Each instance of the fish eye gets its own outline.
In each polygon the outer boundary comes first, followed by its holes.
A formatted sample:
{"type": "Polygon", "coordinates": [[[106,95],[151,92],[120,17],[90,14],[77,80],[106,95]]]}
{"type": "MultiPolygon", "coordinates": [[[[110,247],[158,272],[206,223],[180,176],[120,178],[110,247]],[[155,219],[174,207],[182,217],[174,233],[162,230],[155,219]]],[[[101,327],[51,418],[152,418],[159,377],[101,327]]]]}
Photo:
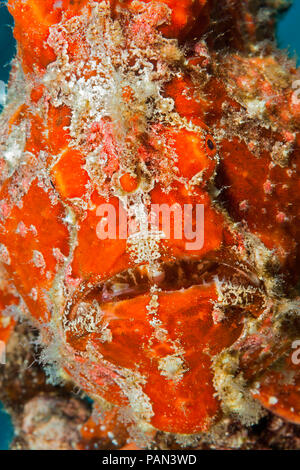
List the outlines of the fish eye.
{"type": "Polygon", "coordinates": [[[207,140],[207,145],[210,150],[214,150],[215,148],[213,141],[210,139],[207,140]]]}
{"type": "Polygon", "coordinates": [[[207,153],[208,153],[210,157],[214,156],[217,150],[216,147],[216,145],[213,138],[209,135],[207,135],[205,144],[207,153]]]}

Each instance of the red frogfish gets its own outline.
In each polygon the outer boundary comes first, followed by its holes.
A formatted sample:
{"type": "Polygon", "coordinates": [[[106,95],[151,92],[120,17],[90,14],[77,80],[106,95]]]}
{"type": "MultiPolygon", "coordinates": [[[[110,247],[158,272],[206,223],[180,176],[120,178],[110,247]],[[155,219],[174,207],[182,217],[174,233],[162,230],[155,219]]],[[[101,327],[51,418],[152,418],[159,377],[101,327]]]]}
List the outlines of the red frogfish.
{"type": "Polygon", "coordinates": [[[185,436],[209,431],[225,416],[233,415],[246,424],[257,423],[265,408],[294,423],[300,423],[300,367],[294,357],[300,336],[299,290],[299,220],[300,104],[293,85],[300,76],[294,64],[276,49],[268,36],[273,27],[271,14],[265,19],[245,1],[187,0],[73,0],[8,0],[8,7],[15,20],[14,34],[19,47],[9,83],[7,103],[1,116],[0,156],[1,191],[0,195],[1,317],[0,339],[8,342],[15,320],[7,312],[20,311],[39,332],[42,349],[41,360],[47,367],[51,378],[73,382],[97,403],[103,405],[141,433],[166,432],[185,436]]]}

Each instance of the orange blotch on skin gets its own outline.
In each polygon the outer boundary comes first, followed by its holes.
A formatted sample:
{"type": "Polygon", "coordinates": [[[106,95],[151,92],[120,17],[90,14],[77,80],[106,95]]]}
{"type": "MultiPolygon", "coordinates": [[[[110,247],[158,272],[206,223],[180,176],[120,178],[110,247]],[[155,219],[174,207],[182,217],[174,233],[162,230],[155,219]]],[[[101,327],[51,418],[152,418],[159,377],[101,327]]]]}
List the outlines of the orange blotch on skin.
{"type": "Polygon", "coordinates": [[[188,117],[196,116],[200,119],[205,119],[205,112],[210,105],[198,96],[197,91],[191,80],[188,76],[175,77],[171,82],[166,84],[165,88],[165,92],[166,96],[173,98],[175,103],[175,107],[178,113],[183,116],[188,117]]]}
{"type": "Polygon", "coordinates": [[[60,22],[64,13],[66,19],[81,13],[82,8],[88,3],[88,0],[77,0],[76,2],[69,0],[62,0],[61,8],[56,0],[8,0],[8,9],[15,19],[14,35],[18,43],[18,50],[22,60],[23,71],[27,74],[36,71],[43,73],[48,65],[56,59],[54,51],[47,43],[50,27],[60,22]]]}
{"type": "Polygon", "coordinates": [[[88,210],[87,216],[80,226],[78,234],[78,245],[75,250],[74,255],[74,259],[72,265],[73,272],[75,277],[88,278],[92,275],[97,276],[101,279],[108,277],[118,272],[128,268],[130,264],[130,258],[126,250],[126,240],[117,238],[115,239],[108,238],[104,240],[99,239],[97,235],[97,227],[101,220],[100,216],[97,216],[97,208],[103,204],[109,204],[115,209],[116,219],[116,232],[118,235],[121,222],[119,218],[119,202],[118,198],[114,197],[108,200],[94,193],[92,196],[92,205],[90,210],[88,210]],[[93,256],[89,256],[88,253],[93,253],[93,256]]]}
{"type": "MultiPolygon", "coordinates": [[[[178,184],[175,188],[166,195],[162,188],[158,184],[151,192],[151,204],[166,204],[171,208],[175,204],[179,209],[180,216],[175,217],[171,211],[170,237],[162,240],[162,245],[164,248],[162,252],[162,259],[168,259],[171,255],[180,257],[183,255],[191,255],[203,256],[210,251],[219,250],[224,242],[227,231],[226,224],[223,216],[214,209],[207,193],[198,188],[194,188],[194,194],[190,195],[188,191],[184,185],[178,184]],[[200,217],[196,218],[196,206],[203,203],[204,209],[204,225],[200,217]],[[189,205],[193,208],[191,221],[184,217],[184,205],[189,205]],[[203,235],[203,245],[197,247],[197,245],[189,246],[188,243],[192,243],[196,241],[196,232],[200,244],[200,231],[203,235]],[[186,236],[184,223],[195,234],[195,238],[190,240],[186,236]],[[178,232],[181,225],[183,237],[175,235],[177,227],[178,232]]],[[[163,231],[162,218],[159,219],[159,229],[163,231]]]]}
{"type": "MultiPolygon", "coordinates": [[[[300,256],[297,241],[300,235],[299,224],[294,223],[298,216],[298,209],[300,204],[299,187],[298,179],[290,177],[286,169],[272,163],[271,156],[265,153],[259,159],[247,148],[246,144],[241,142],[237,138],[230,141],[224,140],[219,147],[222,158],[217,178],[217,186],[219,177],[223,188],[220,199],[234,220],[238,221],[245,220],[250,231],[258,236],[268,249],[274,250],[281,263],[283,269],[287,275],[296,275],[296,263],[300,256]],[[265,192],[266,186],[266,176],[272,182],[273,188],[272,192],[265,192]],[[247,211],[243,210],[240,204],[243,200],[247,200],[247,211]]],[[[300,154],[297,150],[290,156],[290,165],[296,169],[300,167],[300,154]]]]}
{"type": "Polygon", "coordinates": [[[10,12],[14,17],[15,22],[14,35],[18,43],[18,50],[22,60],[23,69],[25,73],[31,73],[35,67],[41,71],[44,71],[48,64],[56,59],[53,50],[47,44],[47,40],[49,33],[49,27],[59,21],[61,17],[61,11],[50,11],[53,3],[30,0],[25,2],[22,0],[9,0],[8,4],[8,8],[10,12]]]}
{"type": "Polygon", "coordinates": [[[67,256],[69,249],[68,243],[69,233],[62,221],[65,211],[61,203],[52,204],[47,193],[35,183],[32,183],[28,192],[23,198],[22,208],[14,207],[4,224],[0,234],[0,242],[4,244],[8,251],[11,262],[6,268],[8,273],[14,277],[14,283],[18,291],[24,298],[33,316],[42,321],[49,314],[45,295],[47,290],[51,287],[57,269],[58,263],[53,250],[58,248],[62,254],[67,256]],[[39,261],[35,265],[34,252],[41,254],[39,261]],[[20,223],[27,228],[23,235],[20,232],[20,223]],[[36,290],[36,295],[33,295],[33,286],[36,290]]]}
{"type": "Polygon", "coordinates": [[[51,170],[51,175],[55,186],[63,198],[77,198],[83,197],[87,189],[86,186],[89,180],[88,174],[83,168],[85,161],[85,159],[80,152],[71,148],[64,152],[58,161],[51,170]]]}
{"type": "Polygon", "coordinates": [[[44,85],[40,85],[32,89],[30,97],[33,102],[36,103],[41,99],[46,89],[44,85]]]}
{"type": "Polygon", "coordinates": [[[123,190],[129,193],[135,191],[137,188],[138,183],[137,178],[128,173],[126,173],[120,177],[120,184],[123,190]]]}
{"type": "MultiPolygon", "coordinates": [[[[140,387],[150,400],[154,414],[150,422],[159,429],[170,432],[193,433],[207,429],[220,409],[212,383],[211,357],[235,342],[242,330],[242,319],[232,315],[223,323],[214,325],[212,315],[212,300],[217,300],[217,292],[213,283],[175,292],[158,292],[158,311],[150,313],[148,309],[150,298],[149,293],[127,300],[101,304],[101,310],[112,334],[111,342],[100,342],[96,333],[85,333],[85,344],[80,343],[84,351],[87,344],[103,355],[108,364],[112,364],[114,368],[125,368],[134,371],[139,363],[138,372],[146,379],[146,383],[140,387]],[[175,343],[181,351],[182,366],[168,375],[168,368],[164,369],[164,358],[176,354],[175,343]],[[164,334],[151,323],[154,317],[160,320],[164,334]]],[[[68,333],[68,342],[76,349],[76,335],[68,333]]],[[[109,396],[109,383],[105,394],[109,396]]]]}
{"type": "Polygon", "coordinates": [[[210,179],[214,172],[216,167],[216,162],[214,158],[216,152],[208,148],[206,140],[210,139],[212,143],[214,139],[210,136],[206,138],[204,129],[203,135],[199,135],[199,133],[182,130],[179,132],[169,132],[174,144],[174,148],[178,159],[176,162],[176,166],[179,171],[179,175],[184,177],[190,179],[201,172],[204,184],[210,179]]]}

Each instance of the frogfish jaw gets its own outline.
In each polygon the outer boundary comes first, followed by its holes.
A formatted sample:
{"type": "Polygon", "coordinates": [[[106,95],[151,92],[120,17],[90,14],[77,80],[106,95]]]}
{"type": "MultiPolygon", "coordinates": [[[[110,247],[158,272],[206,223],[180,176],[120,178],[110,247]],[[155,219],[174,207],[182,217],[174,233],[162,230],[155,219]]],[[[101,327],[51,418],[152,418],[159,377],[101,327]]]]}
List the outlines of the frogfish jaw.
{"type": "Polygon", "coordinates": [[[75,354],[75,360],[82,364],[82,382],[84,388],[92,389],[107,400],[119,406],[131,405],[136,419],[146,421],[159,430],[183,434],[191,434],[209,429],[221,413],[220,401],[214,387],[214,377],[213,362],[220,352],[234,344],[241,335],[245,318],[259,316],[262,306],[263,289],[260,282],[248,266],[226,261],[225,253],[213,253],[204,258],[185,257],[155,266],[143,265],[125,270],[104,281],[98,283],[91,279],[80,286],[66,309],[64,319],[65,340],[75,354]],[[236,295],[236,306],[231,300],[236,295]]]}

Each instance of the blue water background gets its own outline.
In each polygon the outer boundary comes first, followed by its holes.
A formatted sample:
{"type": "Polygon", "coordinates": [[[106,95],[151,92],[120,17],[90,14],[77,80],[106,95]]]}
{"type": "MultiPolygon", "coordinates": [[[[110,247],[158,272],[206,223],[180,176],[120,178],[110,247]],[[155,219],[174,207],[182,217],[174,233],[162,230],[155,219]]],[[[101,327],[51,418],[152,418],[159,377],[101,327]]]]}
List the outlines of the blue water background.
{"type": "Polygon", "coordinates": [[[13,429],[11,419],[9,415],[5,411],[3,408],[2,404],[0,402],[0,450],[7,450],[13,438],[13,429]]]}
{"type": "MultiPolygon", "coordinates": [[[[298,65],[300,65],[300,36],[299,32],[300,26],[300,0],[294,0],[294,3],[290,9],[281,15],[280,21],[278,27],[277,36],[279,47],[288,50],[290,57],[298,57],[298,65]]],[[[4,4],[0,8],[0,80],[7,82],[10,68],[10,62],[15,53],[15,43],[13,38],[12,29],[13,21],[4,4]]],[[[10,418],[4,411],[0,402],[0,450],[4,450],[8,448],[13,436],[13,430],[10,418]]]]}
{"type": "Polygon", "coordinates": [[[15,53],[15,41],[14,41],[12,28],[13,26],[13,22],[12,18],[7,9],[3,1],[0,1],[0,62],[0,80],[7,82],[9,74],[10,69],[9,65],[11,60],[15,53]]]}
{"type": "Polygon", "coordinates": [[[277,33],[277,41],[280,48],[286,49],[291,57],[296,57],[297,59],[298,66],[300,66],[300,0],[294,0],[294,2],[290,8],[287,11],[280,15],[280,20],[278,24],[277,33]]]}

